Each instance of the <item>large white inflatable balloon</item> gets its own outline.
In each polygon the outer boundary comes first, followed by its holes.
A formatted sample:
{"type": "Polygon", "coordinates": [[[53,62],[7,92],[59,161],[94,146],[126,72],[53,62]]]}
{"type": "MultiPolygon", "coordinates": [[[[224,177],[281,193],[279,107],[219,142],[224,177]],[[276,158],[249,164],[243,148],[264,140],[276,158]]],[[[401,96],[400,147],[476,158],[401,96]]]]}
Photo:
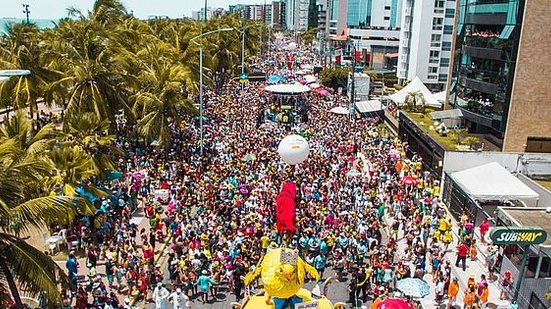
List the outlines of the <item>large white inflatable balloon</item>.
{"type": "Polygon", "coordinates": [[[278,147],[278,153],[283,161],[289,164],[294,165],[301,163],[308,157],[309,151],[309,145],[306,139],[299,135],[290,135],[281,140],[278,147]]]}

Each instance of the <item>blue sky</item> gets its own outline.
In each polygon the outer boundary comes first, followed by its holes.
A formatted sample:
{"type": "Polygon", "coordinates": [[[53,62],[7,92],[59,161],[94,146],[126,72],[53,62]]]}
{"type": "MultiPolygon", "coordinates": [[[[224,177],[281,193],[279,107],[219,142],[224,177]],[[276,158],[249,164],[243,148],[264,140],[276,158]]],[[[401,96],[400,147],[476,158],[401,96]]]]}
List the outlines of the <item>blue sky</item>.
{"type": "MultiPolygon", "coordinates": [[[[22,5],[24,3],[29,4],[31,13],[29,17],[39,19],[43,18],[50,19],[56,19],[66,16],[66,8],[72,6],[80,9],[84,12],[90,9],[95,1],[91,0],[0,0],[0,17],[9,17],[22,18],[24,17],[22,5]]],[[[121,0],[130,12],[131,9],[138,18],[146,18],[151,15],[165,15],[171,17],[180,17],[184,16],[191,17],[191,12],[198,10],[204,5],[204,0],[121,0]]],[[[264,3],[264,0],[208,0],[209,7],[221,7],[225,9],[231,4],[249,4],[264,3]]]]}

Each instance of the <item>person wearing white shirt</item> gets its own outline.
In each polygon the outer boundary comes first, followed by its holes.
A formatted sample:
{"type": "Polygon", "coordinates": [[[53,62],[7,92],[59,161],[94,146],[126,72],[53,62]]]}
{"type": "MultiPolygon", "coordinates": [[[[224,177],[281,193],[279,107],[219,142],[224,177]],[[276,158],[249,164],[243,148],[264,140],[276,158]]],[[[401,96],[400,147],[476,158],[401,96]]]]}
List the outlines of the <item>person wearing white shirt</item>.
{"type": "Polygon", "coordinates": [[[159,282],[154,290],[153,295],[153,299],[155,302],[155,308],[158,309],[168,309],[169,305],[168,298],[170,294],[170,292],[164,287],[162,283],[159,282]]]}
{"type": "Polygon", "coordinates": [[[175,292],[169,295],[168,298],[172,303],[173,305],[173,309],[190,309],[191,307],[189,297],[183,293],[182,292],[180,288],[178,288],[175,292]]]}

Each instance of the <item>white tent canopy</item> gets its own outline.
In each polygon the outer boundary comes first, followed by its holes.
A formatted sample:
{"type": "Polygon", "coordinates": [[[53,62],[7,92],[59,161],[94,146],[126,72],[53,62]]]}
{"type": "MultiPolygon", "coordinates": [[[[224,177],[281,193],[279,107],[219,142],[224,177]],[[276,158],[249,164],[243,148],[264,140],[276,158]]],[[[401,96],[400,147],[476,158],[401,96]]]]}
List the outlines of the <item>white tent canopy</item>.
{"type": "Polygon", "coordinates": [[[362,113],[376,112],[377,111],[383,110],[383,106],[381,102],[378,100],[367,100],[369,101],[364,101],[356,102],[356,106],[359,112],[362,113]]]}
{"type": "Polygon", "coordinates": [[[539,194],[535,192],[508,171],[502,166],[495,161],[490,163],[457,172],[451,174],[452,179],[457,183],[462,190],[474,199],[479,200],[539,200],[539,194]]]}
{"type": "Polygon", "coordinates": [[[415,77],[409,84],[399,91],[389,96],[390,99],[399,105],[403,105],[407,96],[409,93],[418,91],[422,93],[426,102],[426,106],[442,108],[442,103],[440,103],[418,77],[415,77]]]}
{"type": "Polygon", "coordinates": [[[349,113],[348,109],[344,107],[340,106],[336,107],[335,107],[330,110],[331,113],[342,115],[348,115],[349,113]]]}
{"type": "Polygon", "coordinates": [[[433,94],[434,98],[442,104],[445,102],[446,98],[446,91],[440,91],[442,92],[435,93],[433,94]]]}
{"type": "Polygon", "coordinates": [[[275,94],[298,94],[310,91],[310,87],[299,84],[278,84],[276,85],[271,85],[266,87],[265,90],[269,92],[271,92],[275,94]]]}

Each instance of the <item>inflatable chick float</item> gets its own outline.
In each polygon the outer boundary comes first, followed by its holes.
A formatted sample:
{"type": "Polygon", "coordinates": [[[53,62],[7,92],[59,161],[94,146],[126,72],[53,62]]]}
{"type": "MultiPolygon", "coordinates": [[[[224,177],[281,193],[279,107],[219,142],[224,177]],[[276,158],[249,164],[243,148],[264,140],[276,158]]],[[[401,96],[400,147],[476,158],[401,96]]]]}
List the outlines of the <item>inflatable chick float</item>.
{"type": "Polygon", "coordinates": [[[294,308],[295,304],[301,303],[305,300],[296,294],[302,287],[307,273],[317,281],[320,277],[317,271],[298,256],[298,250],[283,248],[277,248],[267,252],[260,264],[253,272],[248,274],[245,278],[245,284],[249,285],[251,281],[260,275],[264,285],[264,289],[268,297],[266,303],[270,304],[270,297],[273,301],[275,309],[294,308]]]}

